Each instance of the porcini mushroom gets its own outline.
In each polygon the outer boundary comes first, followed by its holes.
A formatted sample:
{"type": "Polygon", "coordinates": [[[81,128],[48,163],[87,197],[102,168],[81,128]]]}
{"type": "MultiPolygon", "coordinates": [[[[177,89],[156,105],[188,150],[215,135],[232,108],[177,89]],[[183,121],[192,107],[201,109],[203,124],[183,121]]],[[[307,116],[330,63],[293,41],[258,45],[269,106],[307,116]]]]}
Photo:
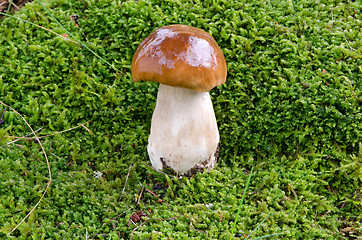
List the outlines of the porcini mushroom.
{"type": "Polygon", "coordinates": [[[138,47],[133,57],[131,70],[133,81],[138,82],[142,80],[160,83],[155,110],[152,117],[151,128],[147,149],[152,165],[155,169],[170,168],[182,175],[189,175],[200,169],[213,167],[216,161],[215,153],[218,151],[219,133],[213,107],[209,93],[211,89],[226,82],[227,69],[224,55],[214,39],[209,34],[202,30],[194,27],[182,25],[171,25],[159,28],[149,35],[138,47]]]}

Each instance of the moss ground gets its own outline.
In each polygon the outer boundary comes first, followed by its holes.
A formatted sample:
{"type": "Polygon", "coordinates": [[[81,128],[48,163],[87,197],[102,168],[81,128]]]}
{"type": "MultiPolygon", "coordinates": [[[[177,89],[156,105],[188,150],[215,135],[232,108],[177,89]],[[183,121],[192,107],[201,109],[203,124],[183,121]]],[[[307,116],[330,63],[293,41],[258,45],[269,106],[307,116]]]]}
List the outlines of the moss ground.
{"type": "MultiPolygon", "coordinates": [[[[36,26],[8,17],[0,23],[0,100],[19,111],[40,136],[56,133],[84,123],[84,127],[40,139],[48,155],[52,174],[50,189],[34,212],[11,235],[7,235],[26,215],[39,200],[49,180],[48,168],[39,144],[30,140],[22,140],[9,144],[14,138],[8,136],[25,136],[31,132],[21,118],[8,108],[4,115],[0,130],[0,239],[243,239],[252,232],[251,239],[276,234],[271,239],[358,239],[362,234],[362,5],[359,1],[335,1],[329,0],[307,1],[245,0],[213,1],[144,1],[88,0],[78,1],[50,0],[42,2],[52,15],[89,48],[111,63],[117,70],[111,67],[84,48],[36,26]],[[221,136],[220,153],[216,169],[187,178],[181,178],[157,172],[150,168],[146,148],[152,114],[155,104],[158,85],[154,83],[133,83],[130,74],[131,59],[139,43],[156,28],[175,23],[199,27],[210,33],[221,46],[228,64],[228,78],[226,84],[211,91],[221,136]],[[234,234],[230,234],[251,168],[254,172],[243,203],[234,234]],[[77,23],[71,19],[72,14],[80,16],[77,23]],[[145,215],[139,221],[135,215],[141,215],[141,210],[145,215]]],[[[68,35],[50,16],[37,1],[29,3],[14,15],[63,35],[68,35]]],[[[0,113],[6,108],[1,104],[0,113]]]]}

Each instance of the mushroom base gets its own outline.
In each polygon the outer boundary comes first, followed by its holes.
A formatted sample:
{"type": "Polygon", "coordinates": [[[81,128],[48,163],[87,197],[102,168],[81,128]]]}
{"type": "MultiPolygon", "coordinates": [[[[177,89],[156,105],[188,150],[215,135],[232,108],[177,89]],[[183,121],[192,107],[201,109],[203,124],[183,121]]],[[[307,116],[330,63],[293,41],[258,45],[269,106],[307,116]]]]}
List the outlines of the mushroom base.
{"type": "Polygon", "coordinates": [[[155,110],[152,117],[151,132],[149,137],[148,152],[153,167],[158,170],[165,168],[170,168],[179,174],[184,175],[190,175],[202,169],[215,167],[216,159],[216,155],[219,139],[219,135],[215,116],[210,96],[208,92],[200,92],[178,87],[173,87],[160,84],[156,106],[155,110]]]}
{"type": "MultiPolygon", "coordinates": [[[[205,169],[209,169],[213,168],[216,163],[219,152],[219,148],[217,146],[217,149],[213,156],[210,156],[210,159],[206,160],[205,161],[195,165],[195,166],[186,172],[181,174],[182,175],[188,177],[190,177],[199,172],[203,172],[205,169]]],[[[175,171],[172,168],[167,165],[165,159],[162,158],[160,159],[164,169],[175,171]]],[[[176,173],[178,174],[177,171],[176,173]]]]}

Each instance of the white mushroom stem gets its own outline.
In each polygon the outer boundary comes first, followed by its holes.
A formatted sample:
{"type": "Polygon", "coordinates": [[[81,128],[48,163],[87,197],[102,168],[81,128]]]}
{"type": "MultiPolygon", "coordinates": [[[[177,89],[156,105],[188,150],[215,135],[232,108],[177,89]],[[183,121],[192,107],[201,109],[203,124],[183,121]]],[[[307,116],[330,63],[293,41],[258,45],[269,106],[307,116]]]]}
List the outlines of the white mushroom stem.
{"type": "Polygon", "coordinates": [[[169,167],[180,174],[184,174],[193,169],[198,168],[206,168],[213,167],[216,160],[215,153],[217,150],[219,139],[219,134],[216,120],[210,96],[208,92],[200,92],[179,87],[173,87],[160,84],[156,106],[152,117],[151,132],[149,137],[148,152],[152,165],[155,169],[160,170],[164,167],[169,167]]]}

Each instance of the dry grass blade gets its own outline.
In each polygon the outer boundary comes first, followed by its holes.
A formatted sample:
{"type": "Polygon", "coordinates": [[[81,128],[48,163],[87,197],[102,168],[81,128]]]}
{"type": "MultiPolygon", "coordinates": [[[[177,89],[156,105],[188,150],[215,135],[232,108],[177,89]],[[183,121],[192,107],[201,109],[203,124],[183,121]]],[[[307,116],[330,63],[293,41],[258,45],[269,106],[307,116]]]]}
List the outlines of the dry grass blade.
{"type": "MultiPolygon", "coordinates": [[[[8,143],[1,146],[2,147],[8,145],[8,146],[22,139],[22,138],[26,138],[30,136],[31,135],[33,134],[31,133],[28,134],[22,137],[17,137],[9,136],[7,137],[13,138],[17,138],[16,140],[9,142],[8,143]]],[[[37,132],[43,129],[44,128],[39,128],[39,129],[34,132],[37,132]]]]}
{"type": "Polygon", "coordinates": [[[82,126],[84,128],[93,135],[93,132],[90,130],[85,126],[83,125],[89,122],[88,120],[86,123],[82,124],[79,125],[82,126]]]}
{"type": "Polygon", "coordinates": [[[0,12],[6,12],[4,11],[8,12],[10,11],[12,3],[12,1],[2,0],[0,0],[0,12]]]}
{"type": "Polygon", "coordinates": [[[31,152],[24,147],[24,146],[17,144],[14,145],[22,149],[30,154],[34,157],[40,162],[42,161],[31,152]]]}
{"type": "MultiPolygon", "coordinates": [[[[40,139],[56,135],[62,133],[70,131],[80,127],[86,128],[85,129],[92,134],[94,133],[86,127],[83,125],[86,124],[91,121],[88,121],[83,124],[79,124],[78,126],[74,127],[61,131],[57,132],[52,134],[46,135],[35,137],[27,137],[32,134],[28,134],[27,136],[23,137],[11,136],[7,136],[9,137],[18,139],[16,141],[22,139],[35,139],[39,138],[40,139]]],[[[15,142],[15,141],[11,141],[13,142],[7,143],[9,144],[15,142]]]]}
{"type": "Polygon", "coordinates": [[[126,183],[127,184],[130,173],[132,167],[133,161],[133,159],[132,159],[128,172],[124,186],[119,200],[120,202],[122,198],[126,187],[126,183]]]}
{"type": "Polygon", "coordinates": [[[137,205],[139,205],[140,200],[141,200],[144,189],[144,186],[142,186],[142,188],[138,198],[137,205]]]}
{"type": "Polygon", "coordinates": [[[133,235],[135,231],[148,222],[156,220],[161,221],[168,221],[173,220],[180,217],[184,217],[182,216],[174,216],[176,217],[171,217],[166,219],[156,218],[151,218],[138,225],[138,226],[133,229],[130,237],[130,240],[133,238],[133,235]]]}
{"type": "Polygon", "coordinates": [[[17,9],[15,10],[20,10],[20,7],[18,6],[13,2],[11,2],[11,6],[12,5],[17,9]]]}
{"type": "Polygon", "coordinates": [[[0,11],[3,12],[5,11],[8,12],[11,10],[11,6],[13,6],[12,10],[13,9],[18,10],[22,7],[28,2],[31,0],[0,0],[0,11]]]}
{"type": "Polygon", "coordinates": [[[199,232],[203,234],[206,234],[206,239],[208,239],[208,233],[206,233],[200,230],[194,228],[192,222],[191,218],[186,216],[180,215],[178,216],[176,216],[165,219],[159,218],[151,218],[146,220],[133,229],[130,238],[130,240],[132,239],[135,231],[136,231],[142,226],[151,221],[168,221],[173,220],[180,217],[184,217],[189,219],[190,221],[190,227],[192,227],[192,229],[199,232]]]}
{"type": "Polygon", "coordinates": [[[21,220],[19,224],[14,227],[8,234],[9,237],[23,222],[24,222],[37,207],[40,203],[44,197],[48,190],[50,186],[52,180],[52,176],[49,161],[46,152],[40,140],[37,136],[35,132],[30,125],[22,115],[13,108],[6,104],[1,101],[0,100],[0,104],[1,104],[7,107],[13,111],[21,117],[22,119],[27,125],[32,132],[39,144],[44,154],[44,156],[46,160],[47,165],[49,174],[49,180],[47,184],[47,186],[38,202],[36,204],[25,217],[21,220]]]}
{"type": "Polygon", "coordinates": [[[30,24],[47,31],[63,38],[66,40],[68,40],[78,45],[79,45],[79,43],[75,41],[74,41],[67,37],[67,35],[62,35],[55,32],[49,29],[43,27],[39,25],[28,21],[11,15],[0,12],[0,15],[3,15],[9,17],[14,18],[19,20],[30,24]]]}

